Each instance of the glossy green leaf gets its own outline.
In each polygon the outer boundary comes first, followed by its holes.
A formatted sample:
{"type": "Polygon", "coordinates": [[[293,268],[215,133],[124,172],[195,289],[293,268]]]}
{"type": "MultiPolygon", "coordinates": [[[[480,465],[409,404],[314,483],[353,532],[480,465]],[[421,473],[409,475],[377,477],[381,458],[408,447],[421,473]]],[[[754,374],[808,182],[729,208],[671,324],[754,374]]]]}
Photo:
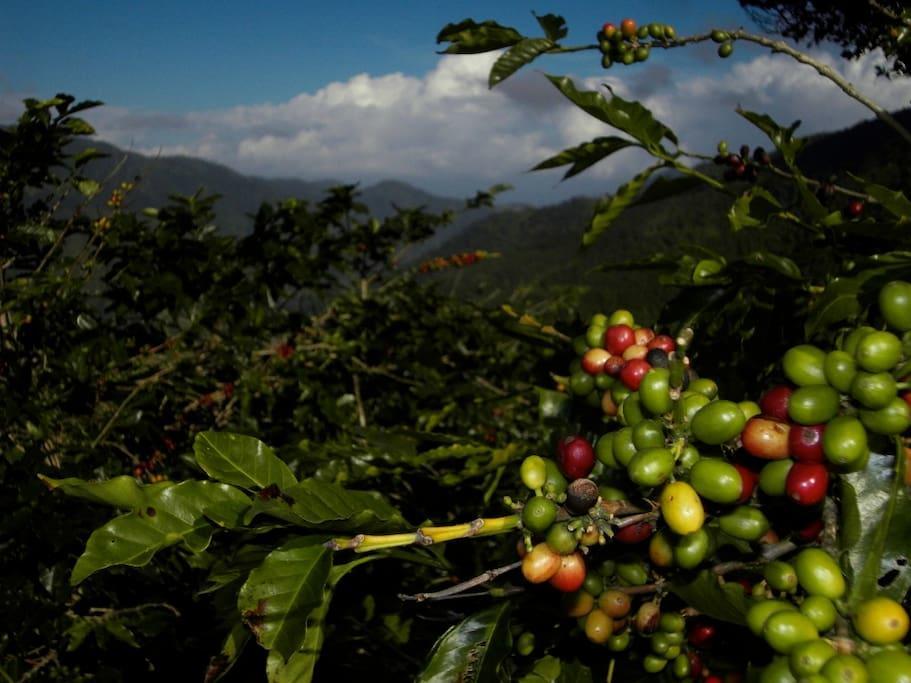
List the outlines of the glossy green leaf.
{"type": "Polygon", "coordinates": [[[78,168],[95,159],[107,158],[109,155],[100,151],[95,148],[88,148],[79,152],[73,159],[74,165],[78,168]]]}
{"type": "Polygon", "coordinates": [[[363,564],[385,558],[381,555],[369,555],[331,568],[323,593],[321,603],[311,611],[307,619],[303,637],[297,649],[286,660],[276,651],[270,652],[267,664],[267,676],[270,683],[309,683],[314,680],[315,670],[325,637],[325,623],[333,594],[340,580],[352,570],[363,564]]]}
{"type": "Polygon", "coordinates": [[[568,30],[565,19],[559,15],[551,14],[539,15],[535,14],[536,19],[544,32],[546,37],[552,41],[556,42],[566,37],[568,30]]]}
{"type": "Polygon", "coordinates": [[[503,602],[470,616],[444,633],[433,647],[428,664],[417,678],[417,683],[449,683],[456,681],[467,683],[486,683],[504,680],[501,665],[511,650],[512,640],[508,627],[509,602],[503,602]]]}
{"type": "Polygon", "coordinates": [[[911,496],[904,482],[905,459],[903,446],[897,442],[898,458],[871,453],[869,464],[863,471],[846,475],[841,478],[841,508],[842,528],[840,538],[843,565],[849,577],[848,601],[853,605],[879,594],[901,601],[911,586],[911,574],[908,570],[911,553],[908,540],[911,535],[911,496]]]}
{"type": "Polygon", "coordinates": [[[488,86],[492,88],[506,79],[520,68],[531,62],[540,55],[555,47],[555,43],[551,40],[546,38],[525,38],[508,49],[496,61],[489,72],[488,86]]]}
{"type": "Polygon", "coordinates": [[[521,33],[510,27],[505,27],[493,21],[486,21],[478,23],[469,18],[460,22],[448,24],[438,33],[436,43],[451,43],[443,52],[450,54],[470,54],[486,52],[512,46],[524,38],[521,33]]]}
{"type": "Polygon", "coordinates": [[[550,82],[566,97],[577,106],[590,115],[627,134],[651,149],[659,150],[662,139],[667,139],[677,145],[677,137],[667,126],[655,119],[651,112],[638,102],[625,100],[619,96],[613,95],[608,99],[598,91],[579,91],[571,79],[564,76],[560,77],[547,75],[550,82]]]}
{"type": "Polygon", "coordinates": [[[595,206],[588,230],[583,235],[582,242],[585,247],[591,246],[611,225],[634,200],[648,181],[651,175],[658,168],[653,166],[638,174],[627,183],[619,187],[614,195],[609,195],[600,199],[595,206]]]}
{"type": "Polygon", "coordinates": [[[781,205],[773,195],[762,187],[755,186],[738,197],[732,205],[728,213],[729,223],[733,231],[737,232],[745,228],[764,226],[770,216],[774,214],[776,209],[781,209],[781,205]],[[755,204],[756,200],[761,200],[755,204]]]}
{"type": "Polygon", "coordinates": [[[323,600],[323,594],[332,564],[331,551],[310,538],[301,537],[284,544],[267,555],[262,564],[252,571],[240,590],[237,604],[242,618],[260,645],[269,650],[274,649],[286,659],[295,651],[304,635],[308,616],[323,600]]]}
{"type": "Polygon", "coordinates": [[[801,121],[795,121],[791,126],[786,128],[780,125],[767,115],[753,112],[738,108],[737,113],[765,133],[780,152],[785,163],[790,167],[794,165],[797,155],[803,148],[806,140],[793,136],[801,121]]]}
{"type": "Polygon", "coordinates": [[[264,489],[274,484],[281,490],[298,483],[287,464],[278,458],[270,447],[253,437],[231,433],[207,431],[197,435],[194,444],[194,451],[197,463],[212,478],[235,486],[264,489]]]}
{"type": "Polygon", "coordinates": [[[862,309],[859,296],[866,281],[877,275],[879,271],[873,270],[866,270],[853,277],[842,277],[836,278],[829,282],[824,291],[811,302],[805,328],[807,336],[811,337],[816,333],[832,325],[852,319],[859,315],[862,309]]]}
{"type": "Polygon", "coordinates": [[[530,671],[519,679],[519,683],[591,683],[592,679],[591,671],[585,666],[576,661],[564,661],[552,655],[548,655],[537,660],[530,671]]]}
{"type": "Polygon", "coordinates": [[[899,223],[904,223],[911,219],[911,201],[899,190],[893,190],[884,186],[873,183],[866,183],[864,186],[864,191],[873,198],[885,209],[894,216],[900,219],[899,223]]]}
{"type": "Polygon", "coordinates": [[[574,176],[618,151],[631,146],[638,146],[632,141],[614,136],[596,138],[590,141],[574,147],[566,149],[536,165],[532,170],[541,170],[554,168],[566,165],[571,165],[563,177],[564,180],[574,176]]]}
{"type": "Polygon", "coordinates": [[[66,119],[65,124],[71,134],[76,135],[92,135],[96,132],[93,126],[92,126],[86,121],[80,118],[71,117],[66,119]]]}
{"type": "Polygon", "coordinates": [[[226,637],[219,654],[211,658],[205,674],[203,683],[215,683],[220,680],[231,670],[250,638],[250,633],[241,622],[237,622],[226,637]]]}
{"type": "Polygon", "coordinates": [[[742,262],[748,265],[772,270],[790,279],[799,280],[803,277],[800,269],[794,261],[789,258],[765,251],[756,251],[748,254],[743,257],[742,262]]]}
{"type": "Polygon", "coordinates": [[[76,182],[76,186],[79,192],[89,199],[97,195],[101,191],[101,186],[98,181],[90,179],[81,179],[76,182]]]}
{"type": "Polygon", "coordinates": [[[147,491],[143,508],[115,518],[93,532],[74,568],[70,580],[73,585],[78,584],[94,572],[116,565],[143,566],[161,549],[181,543],[192,552],[201,552],[208,547],[214,530],[213,523],[228,527],[238,526],[249,505],[249,499],[240,491],[227,485],[208,482],[189,481],[147,491]]]}
{"type": "Polygon", "coordinates": [[[696,577],[689,581],[674,581],[669,584],[669,590],[680,598],[688,605],[711,617],[733,624],[745,625],[745,615],[750,606],[751,602],[740,585],[736,583],[722,583],[719,577],[709,570],[702,570],[696,577]]]}
{"type": "Polygon", "coordinates": [[[38,478],[51,490],[59,490],[66,495],[112,506],[117,508],[131,510],[144,507],[148,496],[161,489],[173,486],[173,482],[164,482],[147,486],[140,485],[135,478],[125,475],[106,480],[94,481],[87,481],[76,478],[54,479],[39,474],[38,478]]]}
{"type": "Polygon", "coordinates": [[[305,528],[339,532],[353,531],[372,532],[398,530],[408,526],[402,515],[378,494],[372,492],[348,490],[334,484],[312,480],[305,480],[286,489],[277,497],[257,497],[247,517],[248,521],[260,514],[267,514],[305,528]]]}

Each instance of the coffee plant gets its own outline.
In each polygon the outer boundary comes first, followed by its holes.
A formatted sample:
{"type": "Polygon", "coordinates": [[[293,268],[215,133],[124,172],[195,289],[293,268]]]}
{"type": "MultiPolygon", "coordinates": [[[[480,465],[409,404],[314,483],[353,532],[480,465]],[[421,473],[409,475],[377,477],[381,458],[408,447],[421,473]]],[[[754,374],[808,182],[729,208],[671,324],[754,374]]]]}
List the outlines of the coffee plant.
{"type": "MultiPolygon", "coordinates": [[[[398,250],[431,234],[446,218],[403,209],[383,222],[366,216],[352,188],[338,188],[316,207],[293,201],[261,208],[249,238],[222,238],[211,228],[213,199],[198,195],[138,215],[127,210],[130,183],[111,193],[102,216],[89,220],[85,203],[60,219],[67,193],[96,197],[103,187],[81,174],[92,153],[67,161],[65,142],[90,130],[69,96],[30,102],[17,127],[3,132],[2,196],[4,216],[3,378],[10,426],[4,435],[9,560],[24,576],[7,600],[21,620],[41,590],[56,596],[42,636],[64,624],[69,649],[127,647],[144,652],[146,676],[174,672],[163,633],[178,633],[189,617],[196,649],[210,648],[203,680],[310,681],[339,673],[424,681],[642,681],[896,683],[911,681],[908,635],[911,385],[911,203],[903,192],[856,176],[816,179],[802,171],[798,124],[782,125],[761,112],[736,112],[769,138],[770,148],[691,151],[643,105],[606,92],[581,89],[567,76],[546,76],[563,97],[613,130],[540,162],[538,170],[568,166],[567,179],[627,148],[646,152],[654,162],[598,203],[582,239],[583,247],[610,236],[611,223],[628,207],[702,186],[730,197],[730,230],[766,230],[770,247],[727,259],[697,246],[604,268],[648,271],[679,290],[652,325],[621,309],[580,321],[555,308],[522,312],[516,302],[495,312],[450,300],[416,278],[495,257],[478,250],[430,260],[412,269],[398,265],[398,250]],[[98,520],[64,581],[70,539],[50,540],[63,528],[84,537],[98,520]],[[103,504],[120,511],[106,522],[91,516],[103,504]],[[138,585],[161,598],[144,602],[129,595],[138,585]],[[27,543],[44,526],[47,548],[27,543]]],[[[743,41],[759,45],[813,69],[873,113],[905,145],[911,132],[831,68],[783,41],[737,29],[717,28],[686,37],[664,23],[606,22],[587,45],[567,45],[565,20],[550,14],[536,17],[543,35],[530,37],[494,21],[450,23],[437,37],[449,54],[502,50],[489,74],[492,88],[540,57],[589,51],[603,69],[629,69],[666,51],[711,42],[724,59],[743,41]]],[[[7,678],[47,671],[76,678],[55,648],[36,649],[34,627],[2,640],[7,678]]],[[[907,17],[896,14],[883,41],[902,40],[907,17]]]]}

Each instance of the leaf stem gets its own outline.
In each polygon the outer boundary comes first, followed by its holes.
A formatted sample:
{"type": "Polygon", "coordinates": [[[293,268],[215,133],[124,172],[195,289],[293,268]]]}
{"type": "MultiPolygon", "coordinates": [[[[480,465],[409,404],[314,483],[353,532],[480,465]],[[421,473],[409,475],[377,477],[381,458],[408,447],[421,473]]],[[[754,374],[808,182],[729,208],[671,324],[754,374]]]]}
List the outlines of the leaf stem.
{"type": "Polygon", "coordinates": [[[358,553],[367,552],[383,549],[413,545],[425,546],[467,538],[481,537],[506,533],[518,527],[519,523],[519,515],[511,515],[498,518],[478,518],[471,522],[456,525],[435,527],[431,526],[420,528],[416,531],[396,534],[376,535],[358,534],[349,538],[336,538],[326,542],[325,546],[332,550],[353,550],[358,553]]]}
{"type": "Polygon", "coordinates": [[[419,593],[413,595],[401,594],[398,595],[399,599],[406,601],[424,602],[424,601],[444,599],[454,596],[476,587],[487,583],[504,574],[519,568],[523,562],[517,561],[507,565],[486,571],[479,575],[450,587],[439,591],[419,593]]]}

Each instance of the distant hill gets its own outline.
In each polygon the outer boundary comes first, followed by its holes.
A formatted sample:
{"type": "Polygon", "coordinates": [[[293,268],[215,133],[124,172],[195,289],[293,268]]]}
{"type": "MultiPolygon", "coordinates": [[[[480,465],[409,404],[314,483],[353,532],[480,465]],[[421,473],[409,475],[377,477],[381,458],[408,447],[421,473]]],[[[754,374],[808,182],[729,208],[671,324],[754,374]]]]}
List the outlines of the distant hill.
{"type": "MultiPolygon", "coordinates": [[[[700,245],[729,256],[759,249],[776,249],[783,253],[796,248],[807,248],[793,229],[783,234],[746,230],[734,235],[725,217],[732,200],[707,188],[701,187],[628,209],[590,249],[581,249],[581,236],[591,216],[596,199],[580,197],[552,206],[498,212],[481,220],[467,230],[440,245],[437,252],[443,254],[472,249],[487,249],[501,252],[504,257],[474,266],[470,275],[466,270],[437,277],[461,295],[493,302],[504,301],[520,288],[537,288],[540,296],[552,296],[556,285],[585,285],[589,289],[582,299],[583,314],[622,306],[635,308],[648,321],[673,291],[658,285],[652,273],[622,271],[602,272],[600,266],[644,258],[688,243],[700,245]]],[[[812,136],[798,161],[807,174],[818,179],[827,179],[837,168],[911,193],[911,155],[892,131],[879,121],[868,121],[839,132],[812,136]]],[[[911,127],[911,109],[895,114],[904,125],[911,127]]],[[[702,170],[717,175],[718,168],[711,165],[702,170]]],[[[841,176],[836,181],[850,183],[850,179],[841,176]]]]}
{"type": "MultiPolygon", "coordinates": [[[[262,202],[271,202],[292,198],[316,201],[324,197],[327,189],[342,182],[331,179],[312,181],[290,178],[268,178],[244,175],[218,163],[185,156],[149,156],[120,149],[113,145],[96,140],[79,140],[73,143],[73,153],[91,146],[111,156],[94,161],[87,168],[89,176],[112,186],[137,177],[141,180],[129,197],[129,205],[134,208],[159,207],[165,205],[170,194],[191,194],[202,187],[206,194],[220,194],[221,198],[216,205],[218,226],[228,234],[244,234],[252,229],[248,214],[254,213],[262,202]]],[[[405,208],[422,206],[431,211],[457,210],[464,207],[464,200],[437,196],[403,182],[388,180],[361,188],[361,199],[375,216],[382,217],[392,214],[394,205],[405,208]]],[[[446,230],[449,236],[470,222],[489,212],[474,212],[446,230]]]]}

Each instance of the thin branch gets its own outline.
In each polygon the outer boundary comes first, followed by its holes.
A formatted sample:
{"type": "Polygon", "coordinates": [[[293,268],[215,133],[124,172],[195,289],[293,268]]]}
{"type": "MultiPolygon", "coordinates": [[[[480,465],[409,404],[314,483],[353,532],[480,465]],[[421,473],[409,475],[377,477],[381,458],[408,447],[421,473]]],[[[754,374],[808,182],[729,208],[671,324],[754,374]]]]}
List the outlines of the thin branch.
{"type": "Polygon", "coordinates": [[[510,572],[520,567],[522,563],[520,560],[507,565],[486,571],[479,575],[473,578],[450,587],[436,592],[425,592],[412,595],[402,594],[398,595],[399,599],[406,601],[424,602],[434,600],[446,599],[487,583],[506,573],[510,572]]]}
{"type": "Polygon", "coordinates": [[[907,19],[898,14],[891,9],[882,5],[881,3],[876,0],[868,0],[868,4],[873,8],[889,19],[900,23],[911,28],[911,19],[907,19]]]}
{"type": "Polygon", "coordinates": [[[358,422],[361,429],[366,428],[367,424],[366,414],[361,393],[360,379],[359,375],[355,373],[352,377],[354,394],[356,403],[358,422]]]}
{"type": "Polygon", "coordinates": [[[764,546],[760,552],[760,556],[757,560],[748,562],[738,561],[727,562],[716,565],[712,568],[714,574],[720,576],[735,571],[746,569],[754,569],[768,562],[779,558],[796,549],[797,545],[790,541],[785,541],[778,543],[764,546]]]}
{"type": "Polygon", "coordinates": [[[334,551],[345,550],[353,550],[358,553],[411,545],[426,546],[461,539],[494,535],[511,531],[519,526],[519,515],[510,515],[505,517],[495,518],[479,518],[467,523],[438,527],[430,526],[420,528],[413,532],[383,535],[358,534],[349,538],[335,538],[326,542],[324,546],[334,551]]]}

